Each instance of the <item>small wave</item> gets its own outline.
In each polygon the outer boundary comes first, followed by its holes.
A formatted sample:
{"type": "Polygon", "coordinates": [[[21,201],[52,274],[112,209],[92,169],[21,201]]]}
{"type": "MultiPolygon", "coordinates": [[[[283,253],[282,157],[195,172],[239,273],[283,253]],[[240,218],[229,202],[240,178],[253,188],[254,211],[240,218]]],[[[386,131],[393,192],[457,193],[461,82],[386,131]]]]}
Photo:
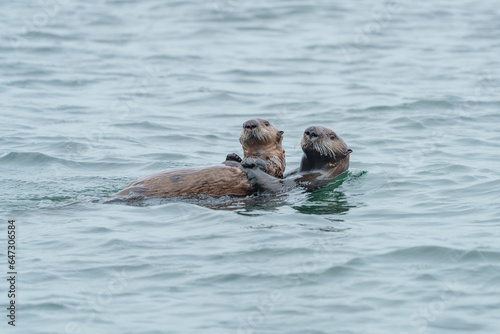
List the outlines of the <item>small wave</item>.
{"type": "Polygon", "coordinates": [[[138,129],[147,130],[160,130],[165,131],[172,130],[172,128],[165,125],[153,122],[148,121],[144,121],[142,122],[137,122],[131,123],[133,122],[124,123],[114,124],[115,127],[122,128],[138,129]]]}
{"type": "Polygon", "coordinates": [[[34,302],[28,303],[24,302],[26,303],[22,303],[22,310],[24,311],[28,311],[32,310],[37,311],[62,311],[70,309],[66,305],[62,303],[48,302],[32,303],[34,302]]]}
{"type": "MultiPolygon", "coordinates": [[[[87,86],[101,81],[97,79],[89,80],[63,80],[59,79],[43,80],[39,80],[28,79],[24,80],[11,81],[7,83],[8,86],[26,88],[52,87],[78,87],[87,86]]],[[[53,93],[52,92],[53,96],[57,96],[60,94],[53,93]]]]}
{"type": "Polygon", "coordinates": [[[0,162],[7,164],[19,164],[24,166],[28,166],[38,164],[46,164],[55,162],[64,164],[66,163],[70,163],[70,161],[50,156],[42,153],[36,152],[10,152],[0,157],[0,162]]]}
{"type": "Polygon", "coordinates": [[[208,94],[203,94],[203,96],[196,97],[192,96],[189,98],[182,101],[175,101],[169,105],[194,105],[201,104],[206,106],[206,104],[211,104],[216,105],[220,107],[221,103],[226,104],[231,103],[254,103],[252,102],[237,96],[235,94],[223,93],[212,93],[208,94]]]}

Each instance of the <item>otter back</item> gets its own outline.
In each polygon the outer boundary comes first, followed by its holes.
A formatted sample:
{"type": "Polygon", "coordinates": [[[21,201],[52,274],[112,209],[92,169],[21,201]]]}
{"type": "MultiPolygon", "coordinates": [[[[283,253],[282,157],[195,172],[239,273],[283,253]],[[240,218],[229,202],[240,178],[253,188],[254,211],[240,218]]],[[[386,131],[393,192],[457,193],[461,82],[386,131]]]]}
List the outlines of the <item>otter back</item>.
{"type": "Polygon", "coordinates": [[[245,196],[252,193],[253,188],[249,183],[245,173],[240,168],[224,166],[214,166],[202,168],[188,168],[172,169],[147,176],[131,183],[123,190],[114,195],[117,196],[126,196],[130,199],[146,197],[171,197],[197,195],[202,194],[216,196],[230,195],[235,196],[245,196]]]}

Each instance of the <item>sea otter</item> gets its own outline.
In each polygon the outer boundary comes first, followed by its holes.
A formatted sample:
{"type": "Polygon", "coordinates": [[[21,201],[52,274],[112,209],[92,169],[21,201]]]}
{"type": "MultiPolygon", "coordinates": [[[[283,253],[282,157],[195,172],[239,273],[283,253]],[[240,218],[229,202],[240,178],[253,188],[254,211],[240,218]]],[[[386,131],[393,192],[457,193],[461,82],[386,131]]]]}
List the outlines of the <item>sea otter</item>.
{"type": "Polygon", "coordinates": [[[348,148],[345,142],[333,131],[327,128],[319,126],[312,126],[305,129],[301,142],[301,146],[304,153],[299,168],[287,174],[284,179],[279,179],[267,174],[263,171],[266,166],[257,161],[256,163],[250,160],[244,160],[242,165],[251,185],[262,191],[278,192],[298,185],[310,189],[314,189],[328,184],[332,179],[348,170],[349,164],[349,156],[352,150],[348,148]]]}
{"type": "MultiPolygon", "coordinates": [[[[171,169],[147,176],[131,183],[124,189],[113,196],[118,197],[123,197],[127,200],[141,199],[147,197],[168,197],[204,195],[221,196],[225,195],[244,196],[253,193],[255,189],[249,183],[246,175],[240,167],[241,158],[235,154],[229,154],[222,166],[199,167],[171,169]]],[[[244,123],[240,138],[246,163],[257,162],[264,173],[268,173],[274,177],[281,178],[285,169],[285,151],[282,147],[283,131],[279,131],[266,120],[260,119],[252,119],[244,123]]]]}

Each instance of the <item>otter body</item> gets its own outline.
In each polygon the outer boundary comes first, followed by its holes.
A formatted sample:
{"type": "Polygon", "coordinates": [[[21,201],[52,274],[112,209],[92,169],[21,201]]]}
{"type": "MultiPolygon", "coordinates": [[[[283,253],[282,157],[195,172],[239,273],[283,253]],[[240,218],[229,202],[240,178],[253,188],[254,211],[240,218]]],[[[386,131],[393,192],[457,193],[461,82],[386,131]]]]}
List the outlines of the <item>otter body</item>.
{"type": "Polygon", "coordinates": [[[141,197],[170,197],[196,195],[200,194],[216,196],[228,195],[237,196],[244,196],[252,193],[253,189],[248,180],[245,174],[239,167],[221,166],[212,166],[203,168],[181,168],[168,170],[153,174],[132,183],[114,196],[127,196],[132,194],[141,197]]]}
{"type": "MultiPolygon", "coordinates": [[[[249,183],[246,175],[242,170],[240,164],[242,160],[237,154],[229,154],[223,166],[216,166],[193,168],[185,168],[171,169],[147,176],[131,183],[124,189],[113,196],[118,197],[124,197],[128,200],[140,199],[146,197],[168,197],[206,195],[217,196],[229,195],[234,196],[245,196],[254,192],[255,188],[249,183]]],[[[260,119],[253,119],[244,123],[240,139],[244,152],[244,159],[252,159],[260,162],[264,172],[276,177],[282,177],[285,167],[285,152],[281,145],[283,137],[283,131],[276,130],[268,121],[260,119]]]]}
{"type": "Polygon", "coordinates": [[[352,151],[347,146],[345,142],[331,130],[327,128],[318,126],[313,126],[305,129],[301,142],[301,146],[304,153],[299,168],[286,175],[285,179],[278,179],[266,174],[259,168],[257,164],[247,164],[243,162],[243,166],[251,185],[260,190],[276,192],[284,190],[298,185],[308,189],[315,189],[326,185],[334,178],[348,170],[349,166],[349,156],[352,151]]]}

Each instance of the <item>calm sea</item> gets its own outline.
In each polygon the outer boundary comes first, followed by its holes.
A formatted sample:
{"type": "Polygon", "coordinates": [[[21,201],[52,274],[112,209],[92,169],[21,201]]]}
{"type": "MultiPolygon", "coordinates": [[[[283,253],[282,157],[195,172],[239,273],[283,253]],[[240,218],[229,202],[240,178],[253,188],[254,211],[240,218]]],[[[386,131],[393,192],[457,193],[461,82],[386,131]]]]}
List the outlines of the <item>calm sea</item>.
{"type": "Polygon", "coordinates": [[[116,0],[23,0],[2,3],[0,26],[0,268],[1,333],[99,333],[330,334],[497,333],[500,326],[500,146],[500,12],[497,1],[295,1],[210,0],[206,1],[116,0]],[[195,201],[152,201],[139,206],[105,203],[104,199],[137,178],[169,168],[220,164],[228,153],[242,153],[238,138],[244,120],[264,117],[285,133],[284,143],[289,170],[298,166],[301,155],[299,139],[306,126],[319,125],[334,129],[352,149],[350,174],[311,194],[296,189],[284,195],[195,201]],[[7,324],[7,220],[16,219],[17,308],[15,330],[7,324]]]}

